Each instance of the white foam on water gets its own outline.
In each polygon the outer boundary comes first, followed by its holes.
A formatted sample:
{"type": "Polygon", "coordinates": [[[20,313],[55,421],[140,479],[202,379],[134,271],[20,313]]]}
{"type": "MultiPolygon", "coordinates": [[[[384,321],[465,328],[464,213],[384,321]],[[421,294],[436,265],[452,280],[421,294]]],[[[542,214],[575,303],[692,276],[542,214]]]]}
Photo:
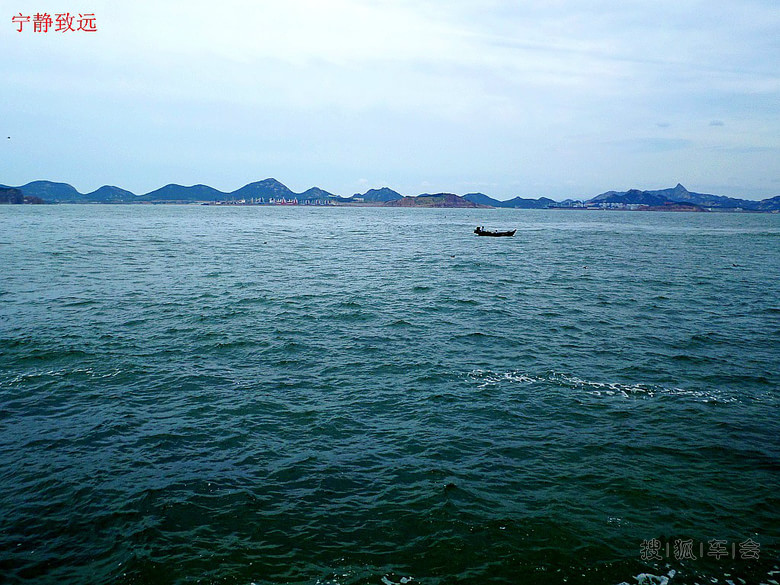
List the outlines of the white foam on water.
{"type": "Polygon", "coordinates": [[[634,577],[637,581],[637,585],[668,585],[670,579],[666,576],[660,576],[654,575],[647,573],[643,573],[634,577]]]}
{"type": "Polygon", "coordinates": [[[392,580],[388,575],[385,575],[381,578],[381,582],[385,585],[406,585],[414,581],[414,578],[410,576],[408,577],[400,577],[398,581],[392,580]]]}
{"type": "Polygon", "coordinates": [[[588,380],[570,374],[554,372],[541,376],[537,376],[518,371],[498,372],[479,370],[475,370],[467,374],[469,378],[477,381],[479,389],[484,389],[508,382],[524,384],[541,383],[547,383],[584,391],[591,395],[600,397],[639,398],[655,398],[661,396],[676,396],[690,398],[704,402],[728,403],[737,401],[735,397],[726,396],[715,390],[696,390],[641,383],[603,382],[588,380]]]}
{"type": "Polygon", "coordinates": [[[40,379],[48,377],[55,378],[60,378],[75,375],[83,375],[92,379],[106,379],[115,377],[123,371],[117,368],[113,368],[103,373],[97,372],[92,368],[87,367],[85,368],[62,369],[56,370],[36,371],[19,374],[7,381],[1,383],[11,386],[30,382],[34,382],[40,379]]]}
{"type": "Polygon", "coordinates": [[[642,573],[633,577],[637,583],[631,584],[627,582],[622,582],[617,585],[668,585],[670,581],[676,575],[676,571],[672,568],[667,575],[656,575],[649,573],[642,573]]]}
{"type": "Polygon", "coordinates": [[[478,388],[483,389],[489,387],[498,385],[503,382],[525,383],[544,382],[546,378],[535,376],[531,376],[518,371],[512,371],[501,373],[491,371],[479,370],[475,370],[466,375],[470,378],[478,382],[478,388]]]}
{"type": "MultiPolygon", "coordinates": [[[[632,578],[637,582],[631,583],[624,581],[616,585],[674,585],[673,579],[677,573],[674,569],[670,569],[667,575],[655,575],[651,573],[642,573],[632,578]]],[[[697,585],[701,583],[708,583],[719,584],[722,578],[726,585],[737,585],[734,580],[725,578],[732,576],[728,573],[725,573],[719,577],[713,576],[700,576],[698,580],[692,581],[697,585]]],[[[776,585],[777,581],[770,579],[759,581],[759,585],[776,585]]],[[[735,581],[742,585],[746,585],[747,581],[736,576],[735,581]]],[[[769,571],[768,576],[775,574],[775,572],[769,571]]]]}

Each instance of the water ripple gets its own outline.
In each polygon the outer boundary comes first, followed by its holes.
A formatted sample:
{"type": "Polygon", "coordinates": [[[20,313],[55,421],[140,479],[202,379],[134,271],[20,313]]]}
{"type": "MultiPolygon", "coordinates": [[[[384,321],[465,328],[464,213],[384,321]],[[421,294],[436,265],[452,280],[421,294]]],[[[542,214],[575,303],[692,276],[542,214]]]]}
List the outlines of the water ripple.
{"type": "Polygon", "coordinates": [[[176,206],[20,206],[1,210],[3,299],[0,315],[0,576],[10,583],[338,583],[343,585],[486,583],[631,583],[669,578],[670,585],[728,579],[761,582],[772,578],[771,552],[779,543],[778,353],[776,217],[728,214],[596,214],[541,211],[233,208],[176,206]],[[765,555],[754,561],[644,562],[638,553],[641,542],[651,538],[744,541],[759,541],[765,555]],[[500,220],[518,227],[517,237],[485,241],[472,235],[473,226],[500,220]]]}

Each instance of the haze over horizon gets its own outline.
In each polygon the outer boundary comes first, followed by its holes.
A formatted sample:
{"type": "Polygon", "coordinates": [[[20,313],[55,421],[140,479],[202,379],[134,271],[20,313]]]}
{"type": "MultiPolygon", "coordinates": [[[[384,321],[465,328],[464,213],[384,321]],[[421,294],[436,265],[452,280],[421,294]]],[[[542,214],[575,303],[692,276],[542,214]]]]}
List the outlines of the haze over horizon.
{"type": "Polygon", "coordinates": [[[168,184],[206,184],[228,193],[250,182],[274,177],[298,193],[315,185],[343,197],[385,185],[407,196],[427,192],[482,193],[504,200],[514,197],[583,198],[609,190],[662,189],[681,183],[691,191],[758,200],[780,194],[780,7],[767,0],[637,4],[534,0],[515,6],[496,1],[385,1],[337,0],[326,4],[307,0],[273,3],[184,1],[113,3],[102,0],[68,6],[23,0],[7,9],[0,29],[1,71],[6,84],[0,104],[0,184],[19,185],[41,179],[66,182],[86,193],[108,183],[142,194],[168,184]],[[95,12],[98,32],[16,32],[13,15],[65,10],[95,12]]]}

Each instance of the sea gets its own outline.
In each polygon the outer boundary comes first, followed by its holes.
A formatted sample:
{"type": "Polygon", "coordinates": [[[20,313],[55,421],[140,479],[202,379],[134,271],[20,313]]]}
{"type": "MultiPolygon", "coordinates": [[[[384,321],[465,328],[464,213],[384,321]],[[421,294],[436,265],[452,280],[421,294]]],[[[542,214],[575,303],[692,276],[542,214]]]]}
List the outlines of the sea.
{"type": "Polygon", "coordinates": [[[529,210],[163,205],[20,205],[0,207],[0,582],[11,584],[429,585],[478,584],[778,585],[780,572],[780,218],[777,214],[529,210]],[[474,227],[518,231],[514,237],[476,237],[474,227]]]}

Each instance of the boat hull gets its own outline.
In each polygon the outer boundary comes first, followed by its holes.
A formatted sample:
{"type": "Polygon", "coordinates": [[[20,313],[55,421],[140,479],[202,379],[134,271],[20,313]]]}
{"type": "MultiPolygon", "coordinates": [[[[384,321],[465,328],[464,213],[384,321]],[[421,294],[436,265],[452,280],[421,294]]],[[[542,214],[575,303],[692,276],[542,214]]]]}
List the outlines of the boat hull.
{"type": "Polygon", "coordinates": [[[479,236],[498,237],[510,237],[515,235],[516,230],[506,231],[496,231],[484,230],[478,227],[474,231],[475,234],[479,236]]]}

